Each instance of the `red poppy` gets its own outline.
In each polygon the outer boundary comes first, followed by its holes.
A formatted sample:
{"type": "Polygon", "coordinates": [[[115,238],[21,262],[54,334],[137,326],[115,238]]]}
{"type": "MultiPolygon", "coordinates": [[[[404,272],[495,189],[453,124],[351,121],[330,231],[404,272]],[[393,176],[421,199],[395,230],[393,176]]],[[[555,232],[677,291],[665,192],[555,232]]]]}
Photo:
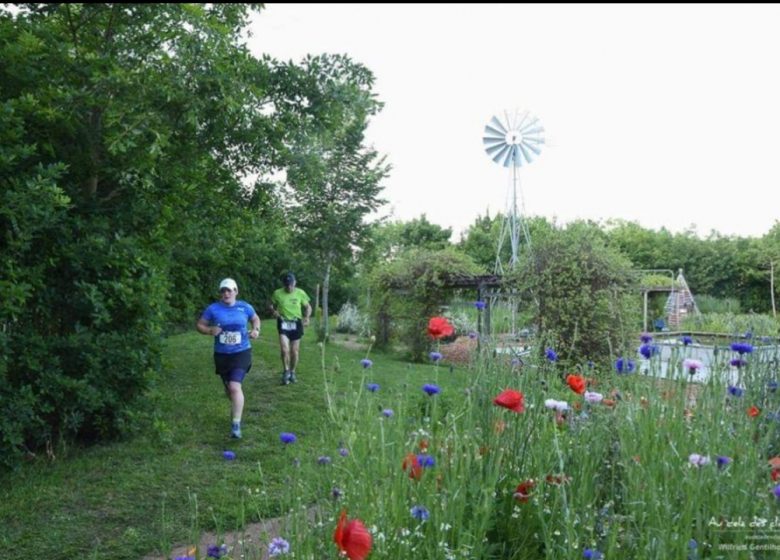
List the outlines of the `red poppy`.
{"type": "Polygon", "coordinates": [[[575,393],[582,394],[586,391],[586,385],[585,380],[582,376],[569,374],[566,378],[566,381],[569,386],[575,393]]]}
{"type": "Polygon", "coordinates": [[[429,443],[427,439],[421,439],[418,445],[420,452],[424,453],[428,450],[429,444],[429,443]]]}
{"type": "Polygon", "coordinates": [[[772,481],[777,482],[778,478],[780,478],[780,469],[778,468],[773,468],[770,475],[772,480],[772,481]]]}
{"type": "Polygon", "coordinates": [[[528,501],[531,496],[531,491],[535,486],[535,482],[532,478],[518,484],[513,496],[518,502],[524,503],[528,502],[528,501]]]}
{"type": "Polygon", "coordinates": [[[769,459],[768,462],[771,467],[776,469],[780,469],[780,457],[776,456],[774,457],[769,459]]]}
{"type": "Polygon", "coordinates": [[[346,511],[342,510],[341,515],[333,536],[334,541],[337,545],[342,554],[347,556],[351,560],[362,560],[366,558],[370,552],[372,547],[372,538],[362,522],[358,519],[348,520],[346,516],[346,511]]]}
{"type": "Polygon", "coordinates": [[[454,328],[445,317],[432,317],[428,324],[428,334],[435,339],[439,339],[450,336],[454,333],[454,328]]]}
{"type": "Polygon", "coordinates": [[[493,402],[497,405],[508,409],[521,414],[524,410],[523,395],[521,392],[511,389],[506,389],[495,398],[493,402]]]}
{"type": "Polygon", "coordinates": [[[757,417],[760,413],[760,409],[756,406],[755,405],[750,407],[747,411],[748,416],[753,417],[757,417]]]}
{"type": "Polygon", "coordinates": [[[402,463],[402,468],[404,471],[408,471],[409,477],[419,481],[422,475],[423,467],[421,466],[417,457],[414,453],[408,453],[404,459],[402,463]]]}

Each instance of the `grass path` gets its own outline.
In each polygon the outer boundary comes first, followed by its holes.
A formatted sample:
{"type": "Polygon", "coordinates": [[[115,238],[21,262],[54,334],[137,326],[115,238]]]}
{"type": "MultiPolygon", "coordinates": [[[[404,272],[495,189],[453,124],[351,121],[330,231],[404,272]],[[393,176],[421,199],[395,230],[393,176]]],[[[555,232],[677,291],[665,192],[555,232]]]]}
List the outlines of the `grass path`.
{"type": "MultiPolygon", "coordinates": [[[[301,440],[296,450],[303,460],[318,456],[315,446],[324,424],[320,349],[310,335],[304,340],[297,385],[279,386],[280,363],[275,334],[266,325],[261,339],[254,344],[254,367],[245,382],[244,440],[229,440],[229,404],[214,373],[210,339],[191,332],[169,338],[164,352],[162,373],[155,386],[154,397],[157,413],[142,420],[138,433],[123,441],[82,449],[57,450],[55,461],[39,458],[0,478],[0,545],[8,557],[126,559],[167,554],[175,544],[196,541],[203,530],[219,535],[280,514],[279,499],[291,459],[280,452],[278,436],[281,431],[295,432],[301,440]],[[235,461],[225,461],[221,453],[228,448],[238,455],[235,461]]],[[[350,371],[365,353],[329,345],[326,361],[329,370],[339,370],[351,363],[350,371]]],[[[391,365],[384,373],[388,378],[409,367],[387,357],[391,365]]]]}

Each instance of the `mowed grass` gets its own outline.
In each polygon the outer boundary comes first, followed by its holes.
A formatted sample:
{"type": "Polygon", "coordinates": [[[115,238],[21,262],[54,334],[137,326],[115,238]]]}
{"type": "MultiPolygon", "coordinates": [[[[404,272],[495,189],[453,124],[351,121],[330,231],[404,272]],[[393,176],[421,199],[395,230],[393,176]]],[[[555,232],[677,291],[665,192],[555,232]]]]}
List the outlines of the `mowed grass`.
{"type": "MultiPolygon", "coordinates": [[[[337,454],[337,449],[323,450],[321,442],[329,439],[324,389],[324,371],[337,391],[364,382],[363,376],[370,372],[370,380],[388,386],[423,382],[433,366],[408,364],[393,356],[382,355],[381,368],[363,371],[358,363],[367,353],[330,344],[323,351],[311,333],[304,338],[297,385],[280,386],[281,365],[276,334],[266,321],[261,339],[254,343],[254,366],[244,383],[245,401],[242,441],[229,439],[229,403],[213,370],[211,338],[189,332],[169,338],[165,346],[162,371],[153,388],[153,406],[135,435],[118,442],[85,448],[55,449],[55,460],[41,457],[0,478],[0,546],[8,558],[87,558],[136,559],[152,553],[167,554],[174,545],[195,541],[203,530],[225,532],[238,529],[250,522],[279,515],[283,512],[283,497],[293,461],[278,439],[281,431],[296,433],[295,460],[315,462],[322,453],[337,454]],[[235,461],[226,461],[221,454],[227,449],[237,453],[235,461]]],[[[456,370],[443,385],[465,384],[466,372],[456,370]]]]}

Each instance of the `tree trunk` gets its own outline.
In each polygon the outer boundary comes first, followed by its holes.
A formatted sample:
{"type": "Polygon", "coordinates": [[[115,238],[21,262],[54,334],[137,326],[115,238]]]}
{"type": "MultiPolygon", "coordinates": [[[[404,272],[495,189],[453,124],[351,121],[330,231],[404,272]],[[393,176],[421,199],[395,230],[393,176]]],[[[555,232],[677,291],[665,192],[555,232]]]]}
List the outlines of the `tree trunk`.
{"type": "Polygon", "coordinates": [[[322,287],[322,312],[321,335],[324,341],[329,335],[329,311],[328,302],[330,278],[332,263],[332,256],[329,255],[326,263],[322,287]]]}

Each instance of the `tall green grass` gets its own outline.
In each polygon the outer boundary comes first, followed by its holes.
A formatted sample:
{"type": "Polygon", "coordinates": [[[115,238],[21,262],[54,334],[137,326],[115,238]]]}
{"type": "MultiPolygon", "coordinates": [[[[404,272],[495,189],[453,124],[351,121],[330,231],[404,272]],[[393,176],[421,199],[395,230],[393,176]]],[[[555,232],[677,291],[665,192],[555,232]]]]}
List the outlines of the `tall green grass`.
{"type": "MultiPolygon", "coordinates": [[[[194,334],[171,338],[165,358],[170,379],[161,380],[158,428],[129,442],[74,452],[53,464],[39,462],[4,480],[2,501],[3,545],[17,556],[136,558],[154,550],[169,555],[173,545],[194,542],[200,530],[232,531],[262,517],[283,516],[275,534],[254,535],[253,544],[232,552],[230,557],[261,558],[271,538],[286,538],[296,558],[336,558],[332,535],[341,510],[364,522],[373,536],[372,558],[574,559],[594,550],[608,558],[732,558],[729,547],[780,546],[780,527],[770,525],[780,513],[768,459],[780,454],[779,397],[771,382],[776,380],[778,355],[750,356],[740,375],[741,398],[731,395],[724,381],[731,353],[721,351],[710,366],[714,374],[706,385],[688,386],[682,364],[687,349],[677,348],[672,360],[679,381],[657,381],[651,376],[586,369],[591,389],[615,404],[590,403],[567,387],[556,363],[531,361],[520,369],[498,359],[485,343],[469,368],[401,363],[390,355],[372,353],[373,366],[363,369],[359,360],[366,354],[304,342],[304,368],[297,386],[278,387],[276,346],[271,341],[256,348],[257,377],[246,385],[248,405],[246,438],[238,444],[227,441],[227,402],[217,399],[208,345],[194,334]],[[525,396],[525,411],[519,414],[494,405],[493,400],[505,387],[520,390],[525,396]],[[417,480],[402,466],[407,455],[424,453],[434,461],[417,480]],[[565,400],[573,408],[562,416],[544,406],[547,399],[565,400]],[[514,490],[523,481],[533,481],[528,501],[517,500],[514,490]],[[278,440],[280,431],[294,432],[299,440],[286,446],[278,440]],[[238,454],[235,462],[224,462],[220,453],[228,445],[238,454]],[[689,459],[693,453],[709,457],[711,463],[695,467],[689,459]],[[440,386],[440,394],[428,395],[422,389],[424,383],[440,386]],[[425,507],[428,519],[414,518],[412,508],[425,507]],[[730,463],[719,468],[717,457],[730,457],[730,463]],[[747,412],[753,405],[761,411],[754,417],[747,412]]],[[[650,373],[660,369],[651,359],[650,373]]]]}

